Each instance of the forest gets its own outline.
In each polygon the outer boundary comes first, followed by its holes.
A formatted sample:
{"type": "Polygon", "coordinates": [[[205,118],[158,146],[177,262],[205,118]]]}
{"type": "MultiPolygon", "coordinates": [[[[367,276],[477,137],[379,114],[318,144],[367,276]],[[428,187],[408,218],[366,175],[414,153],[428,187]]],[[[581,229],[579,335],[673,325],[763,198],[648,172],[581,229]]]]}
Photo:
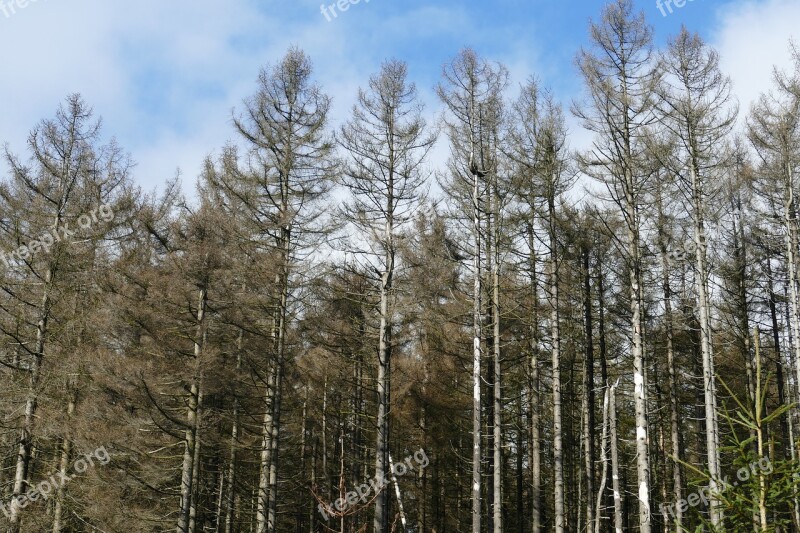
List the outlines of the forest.
{"type": "Polygon", "coordinates": [[[576,52],[573,68],[583,83],[582,97],[566,102],[536,79],[512,80],[507,67],[467,47],[443,61],[436,110],[426,109],[404,61],[388,58],[362,86],[345,121],[333,123],[330,97],[316,81],[312,60],[299,46],[262,68],[249,96],[231,113],[231,143],[214,149],[188,189],[178,177],[152,193],[137,186],[134,160],[80,94],[71,94],[30,131],[26,146],[4,146],[0,193],[0,520],[6,533],[202,533],[684,532],[800,532],[800,120],[800,47],[787,42],[795,66],[774,71],[771,87],[751,108],[741,108],[715,49],[687,27],[658,47],[651,26],[630,0],[611,0],[588,25],[589,44],[576,52]],[[591,133],[590,147],[575,149],[570,122],[591,133]],[[446,161],[435,162],[436,144],[447,147],[446,161]]]}

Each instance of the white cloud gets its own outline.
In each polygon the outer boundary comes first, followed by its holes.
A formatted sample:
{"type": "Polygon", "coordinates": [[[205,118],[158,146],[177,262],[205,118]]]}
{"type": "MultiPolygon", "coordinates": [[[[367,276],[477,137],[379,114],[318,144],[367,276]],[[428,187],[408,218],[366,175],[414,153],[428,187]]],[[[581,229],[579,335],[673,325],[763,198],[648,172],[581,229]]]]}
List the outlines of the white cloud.
{"type": "MultiPolygon", "coordinates": [[[[290,45],[301,45],[314,59],[318,77],[327,92],[334,97],[336,116],[349,107],[358,84],[367,77],[366,67],[354,62],[343,45],[349,28],[345,20],[329,25],[316,9],[309,8],[307,16],[296,22],[285,12],[296,7],[274,0],[266,2],[240,1],[224,3],[214,0],[141,0],[123,3],[94,0],[39,0],[7,18],[0,11],[0,49],[4,50],[2,65],[5,83],[0,84],[0,142],[8,142],[12,152],[25,155],[27,134],[40,119],[50,117],[68,93],[79,92],[103,119],[105,136],[115,136],[138,164],[135,173],[137,182],[149,188],[159,185],[181,168],[186,192],[190,192],[204,158],[235,136],[230,121],[232,109],[253,92],[260,67],[278,60],[290,45]]],[[[0,163],[0,174],[7,169],[0,163]]]]}
{"type": "Polygon", "coordinates": [[[721,69],[732,77],[733,89],[740,102],[742,116],[748,113],[751,105],[763,92],[769,91],[772,85],[773,66],[783,69],[790,68],[789,39],[800,37],[797,24],[800,19],[800,4],[795,0],[749,0],[734,4],[727,4],[718,10],[718,24],[709,41],[721,52],[721,69]]]}
{"type": "Polygon", "coordinates": [[[4,55],[3,68],[6,78],[0,88],[0,101],[5,103],[0,121],[0,139],[8,141],[12,152],[24,153],[26,133],[42,118],[52,116],[56,106],[70,93],[78,91],[103,119],[105,136],[115,136],[140,164],[135,173],[139,182],[149,187],[160,184],[179,166],[190,172],[198,169],[206,152],[214,149],[220,132],[225,130],[231,104],[241,98],[231,90],[239,88],[243,70],[251,81],[258,73],[236,54],[230,37],[243,34],[261,19],[260,14],[246,3],[225,5],[209,0],[164,2],[153,0],[120,3],[91,0],[73,0],[66,2],[39,0],[8,18],[0,16],[0,49],[16,51],[4,55]],[[220,79],[224,81],[220,94],[211,97],[206,95],[220,79]],[[179,142],[174,139],[176,127],[187,134],[179,142]],[[164,166],[166,153],[173,157],[172,165],[164,166]]]}
{"type": "MultiPolygon", "coordinates": [[[[231,110],[253,91],[259,68],[280,58],[290,45],[301,45],[313,58],[319,82],[334,99],[332,122],[337,125],[348,116],[358,88],[378,69],[389,44],[406,43],[412,50],[427,39],[446,34],[453,43],[477,24],[462,6],[438,7],[432,6],[393,10],[377,3],[358,5],[329,23],[319,12],[319,1],[241,0],[224,3],[214,0],[139,0],[135,2],[105,2],[101,0],[39,0],[6,19],[0,11],[0,45],[4,83],[0,84],[0,142],[8,141],[13,152],[24,154],[26,134],[42,117],[50,117],[69,92],[80,92],[104,120],[104,134],[116,137],[138,163],[136,181],[149,188],[161,184],[180,167],[189,193],[204,158],[235,136],[230,123],[231,110]]],[[[722,52],[723,69],[731,75],[743,109],[770,85],[772,63],[788,66],[787,42],[800,18],[800,4],[793,0],[747,0],[720,8],[710,40],[722,52]]],[[[507,36],[505,57],[492,57],[508,64],[512,73],[511,97],[532,72],[540,75],[545,85],[555,84],[561,92],[555,95],[568,107],[573,86],[563,82],[575,76],[573,65],[548,66],[545,52],[529,35],[507,36]]],[[[431,63],[411,65],[410,78],[416,82],[433,123],[441,108],[433,92],[441,64],[458,51],[430,49],[431,63]]],[[[590,137],[570,119],[573,148],[588,146],[590,137]]],[[[441,141],[430,161],[436,165],[447,159],[447,144],[441,141]]]]}

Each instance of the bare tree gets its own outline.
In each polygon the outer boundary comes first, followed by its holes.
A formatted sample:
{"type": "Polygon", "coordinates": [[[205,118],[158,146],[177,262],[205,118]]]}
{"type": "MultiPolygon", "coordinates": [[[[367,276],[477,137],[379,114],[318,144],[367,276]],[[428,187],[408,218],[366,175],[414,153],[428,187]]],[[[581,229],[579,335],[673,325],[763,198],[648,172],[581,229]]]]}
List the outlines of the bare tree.
{"type": "MultiPolygon", "coordinates": [[[[397,236],[412,218],[414,210],[421,205],[426,177],[422,165],[436,138],[427,131],[414,85],[407,82],[407,66],[400,61],[392,60],[384,63],[379,74],[370,79],[368,90],[361,90],[352,117],[341,130],[340,143],[347,153],[348,159],[343,178],[352,198],[343,211],[345,216],[360,232],[369,247],[367,254],[377,259],[376,271],[380,293],[378,340],[378,363],[377,382],[378,410],[376,420],[376,479],[385,479],[389,474],[389,441],[390,429],[389,410],[394,319],[394,282],[397,269],[397,236]]],[[[381,491],[375,499],[374,532],[387,533],[389,528],[388,491],[381,491]]]]}
{"type": "MultiPolygon", "coordinates": [[[[682,498],[682,478],[681,463],[682,457],[680,433],[680,417],[678,399],[678,384],[674,340],[675,334],[673,310],[673,295],[670,281],[671,267],[671,262],[669,258],[670,226],[670,220],[665,210],[663,200],[664,190],[660,182],[656,185],[655,198],[656,202],[658,231],[657,244],[661,264],[664,313],[664,325],[666,336],[666,346],[670,415],[670,438],[672,450],[673,493],[676,502],[680,502],[682,498]]],[[[677,506],[675,517],[675,527],[676,533],[681,531],[683,519],[683,510],[681,506],[677,506]]]]}
{"type": "Polygon", "coordinates": [[[706,221],[708,217],[708,202],[712,201],[727,160],[725,141],[735,122],[738,109],[731,102],[729,79],[720,74],[718,53],[706,45],[697,34],[693,35],[684,28],[671,42],[661,61],[666,69],[659,88],[659,108],[662,124],[676,141],[677,147],[664,161],[668,169],[679,178],[693,223],[693,237],[695,252],[695,289],[699,314],[701,352],[703,360],[703,386],[705,401],[707,456],[712,495],[710,510],[712,525],[719,526],[722,516],[716,496],[720,479],[716,389],[711,325],[707,254],[706,221]]]}
{"type": "Polygon", "coordinates": [[[650,470],[647,410],[647,387],[642,329],[642,295],[641,228],[640,209],[643,191],[648,175],[642,164],[645,130],[653,120],[653,96],[656,79],[652,49],[652,30],[646,23],[643,14],[634,14],[632,0],[617,0],[604,7],[601,21],[590,25],[592,50],[581,50],[577,60],[590,99],[587,105],[575,105],[572,110],[582,120],[585,127],[597,135],[592,149],[580,158],[584,172],[602,181],[625,220],[626,232],[621,251],[625,256],[630,279],[631,344],[633,364],[634,396],[636,426],[637,492],[639,503],[639,528],[644,533],[651,532],[650,470]]]}
{"type": "Polygon", "coordinates": [[[573,182],[567,163],[566,132],[563,113],[549,92],[541,93],[535,81],[530,80],[523,88],[514,108],[516,113],[515,128],[512,133],[512,158],[519,167],[522,191],[529,191],[527,201],[541,211],[546,228],[548,257],[547,288],[547,298],[550,311],[550,330],[552,370],[554,481],[555,523],[556,531],[563,531],[566,527],[564,488],[561,373],[560,369],[561,357],[559,314],[559,267],[562,246],[558,243],[558,228],[557,203],[573,182]]]}
{"type": "MultiPolygon", "coordinates": [[[[16,258],[10,262],[4,255],[3,293],[10,299],[3,306],[7,311],[16,301],[24,311],[9,323],[4,315],[0,328],[7,341],[20,349],[9,364],[14,372],[26,377],[25,397],[14,467],[12,496],[19,499],[28,489],[32,472],[36,424],[41,398],[47,384],[41,380],[48,372],[46,358],[59,352],[58,345],[67,346],[72,336],[52,334],[52,324],[71,324],[79,329],[73,306],[83,298],[78,289],[70,289],[72,283],[93,281],[84,271],[97,253],[98,241],[109,230],[96,227],[91,231],[99,236],[80,235],[90,246],[74,246],[83,227],[77,221],[93,212],[95,222],[88,224],[97,226],[99,208],[128,184],[131,163],[116,144],[100,146],[100,121],[93,118],[93,112],[78,94],[68,97],[53,119],[42,121],[29,135],[30,162],[24,163],[6,148],[5,159],[11,171],[11,179],[0,188],[0,242],[16,247],[16,258]]],[[[19,506],[10,505],[9,532],[16,533],[22,530],[19,506]]],[[[70,454],[70,435],[64,434],[59,461],[70,454]]],[[[67,415],[76,407],[68,399],[78,384],[73,381],[65,397],[67,415]]],[[[60,510],[51,527],[56,531],[62,530],[63,522],[60,510]]],[[[65,358],[52,363],[53,367],[72,368],[65,358]]]]}
{"type": "MultiPolygon", "coordinates": [[[[759,185],[763,193],[770,196],[776,194],[780,199],[785,237],[785,256],[789,302],[787,311],[793,342],[793,356],[796,378],[800,384],[800,297],[798,273],[798,234],[797,201],[796,197],[800,176],[800,94],[800,51],[793,47],[794,69],[792,73],[774,72],[775,93],[763,94],[752,109],[748,118],[749,138],[759,157],[760,173],[765,177],[759,185]]],[[[796,387],[796,392],[800,401],[800,387],[796,387]]]]}
{"type": "Polygon", "coordinates": [[[493,173],[497,173],[496,154],[491,151],[491,136],[499,128],[491,122],[500,116],[492,111],[498,109],[501,92],[507,84],[507,70],[499,65],[493,65],[478,57],[472,49],[465,49],[443,69],[443,81],[436,89],[447,110],[446,128],[451,144],[451,157],[449,167],[449,183],[444,184],[446,191],[462,203],[464,212],[469,214],[472,220],[473,256],[473,367],[472,383],[473,391],[473,411],[472,490],[472,533],[481,533],[481,379],[483,323],[481,302],[483,289],[482,273],[484,222],[489,209],[487,197],[493,173]]]}
{"type": "Polygon", "coordinates": [[[278,259],[273,288],[274,308],[272,320],[272,333],[274,348],[265,394],[256,533],[275,532],[276,526],[282,386],[287,353],[287,336],[292,275],[302,258],[298,255],[313,238],[321,234],[313,227],[320,215],[318,202],[327,192],[334,166],[331,155],[332,145],[326,130],[330,99],[312,81],[312,65],[305,53],[293,47],[278,65],[261,71],[256,94],[245,102],[243,115],[234,118],[235,127],[249,146],[244,166],[231,162],[231,170],[222,177],[229,176],[221,185],[240,201],[251,215],[254,227],[253,235],[259,239],[272,239],[262,244],[272,247],[278,259]]]}

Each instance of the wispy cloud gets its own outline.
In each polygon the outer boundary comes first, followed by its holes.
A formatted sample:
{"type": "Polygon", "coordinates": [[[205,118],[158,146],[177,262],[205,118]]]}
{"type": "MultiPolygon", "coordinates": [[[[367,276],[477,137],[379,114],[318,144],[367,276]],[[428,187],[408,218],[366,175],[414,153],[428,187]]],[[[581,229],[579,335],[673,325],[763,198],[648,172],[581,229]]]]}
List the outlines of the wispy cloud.
{"type": "MultiPolygon", "coordinates": [[[[388,56],[408,60],[411,74],[433,119],[438,104],[433,91],[443,64],[463,45],[471,45],[491,58],[505,62],[512,72],[512,93],[530,75],[537,74],[567,104],[579,87],[572,59],[586,32],[586,22],[600,12],[597,2],[580,2],[566,9],[548,0],[499,0],[490,4],[412,0],[402,3],[372,0],[328,23],[320,13],[320,1],[236,0],[224,3],[210,0],[144,0],[121,3],[96,0],[38,1],[8,20],[0,16],[0,44],[4,82],[0,87],[0,141],[8,141],[13,152],[24,152],[27,133],[38,120],[49,116],[68,93],[79,91],[104,119],[106,135],[114,135],[138,162],[136,180],[148,187],[159,185],[180,167],[188,185],[195,179],[204,157],[233,137],[230,121],[232,109],[254,90],[259,68],[280,58],[290,45],[299,45],[312,56],[320,83],[334,99],[333,122],[340,122],[348,115],[358,89],[388,56]]],[[[748,102],[768,86],[771,62],[787,63],[786,43],[800,14],[800,6],[793,0],[730,1],[717,11],[716,18],[697,28],[719,46],[742,101],[748,102]]],[[[702,3],[696,3],[692,12],[700,13],[702,3]]]]}

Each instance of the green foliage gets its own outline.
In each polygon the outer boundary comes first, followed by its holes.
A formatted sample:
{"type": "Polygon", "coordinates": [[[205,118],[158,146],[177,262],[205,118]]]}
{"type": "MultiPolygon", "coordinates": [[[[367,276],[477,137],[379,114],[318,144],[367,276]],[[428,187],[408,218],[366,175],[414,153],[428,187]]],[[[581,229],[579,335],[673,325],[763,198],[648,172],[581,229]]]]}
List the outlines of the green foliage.
{"type": "MultiPolygon", "coordinates": [[[[758,509],[762,478],[765,490],[764,499],[768,520],[767,532],[786,531],[791,521],[790,511],[796,492],[795,481],[800,473],[800,465],[797,461],[766,457],[759,457],[753,446],[756,437],[741,439],[733,431],[731,437],[733,444],[722,448],[721,452],[732,454],[734,458],[732,464],[735,473],[725,476],[719,496],[725,518],[724,528],[716,530],[735,532],[754,529],[754,521],[758,522],[758,509]]],[[[708,523],[709,531],[714,531],[708,523]]]]}
{"type": "Polygon", "coordinates": [[[729,444],[721,448],[722,453],[731,456],[734,473],[725,475],[719,484],[718,500],[724,515],[723,526],[715,528],[704,516],[700,516],[701,523],[708,531],[735,532],[750,530],[765,532],[785,531],[791,523],[791,512],[797,496],[797,481],[800,477],[800,462],[769,456],[766,450],[775,448],[766,444],[763,436],[775,434],[770,430],[794,405],[782,405],[765,415],[767,387],[771,379],[769,373],[762,383],[761,364],[757,331],[755,336],[756,356],[756,385],[755,398],[745,401],[735,394],[722,378],[717,378],[735,405],[732,411],[727,402],[723,402],[721,416],[729,425],[729,444]],[[762,527],[761,512],[763,508],[765,523],[762,527]]]}

